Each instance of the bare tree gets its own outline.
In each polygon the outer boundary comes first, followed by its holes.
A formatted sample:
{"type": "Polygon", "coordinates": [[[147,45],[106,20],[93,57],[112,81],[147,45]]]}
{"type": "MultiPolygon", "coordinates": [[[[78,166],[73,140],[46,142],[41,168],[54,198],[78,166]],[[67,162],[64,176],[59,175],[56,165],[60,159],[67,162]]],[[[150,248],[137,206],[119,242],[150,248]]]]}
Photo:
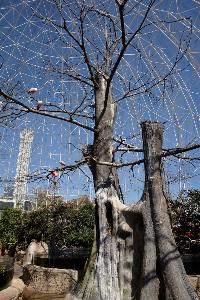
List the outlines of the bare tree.
{"type": "MultiPolygon", "coordinates": [[[[41,27],[51,28],[46,44],[56,40],[58,49],[64,46],[65,54],[60,61],[45,60],[45,68],[59,78],[65,76],[79,88],[79,104],[69,109],[65,104],[61,107],[51,101],[47,103],[41,102],[34,96],[38,89],[31,88],[27,91],[31,97],[31,102],[26,101],[26,97],[16,85],[9,90],[3,87],[0,92],[2,99],[2,122],[9,119],[14,120],[24,114],[35,114],[56,119],[76,125],[93,132],[93,144],[84,147],[82,160],[70,165],[65,165],[55,171],[69,172],[87,163],[92,173],[96,195],[96,233],[90,260],[81,283],[70,296],[75,299],[112,299],[152,299],[198,299],[188,280],[172,234],[167,198],[162,173],[161,158],[165,156],[178,155],[183,152],[198,148],[200,144],[192,144],[185,148],[169,149],[163,150],[162,144],[163,136],[163,123],[146,121],[142,123],[143,148],[139,149],[133,145],[128,144],[123,137],[116,139],[113,135],[117,106],[122,105],[125,100],[135,101],[136,97],[144,97],[150,102],[164,101],[167,94],[177,88],[175,79],[185,67],[191,56],[190,48],[192,35],[192,20],[177,12],[176,16],[172,12],[167,14],[163,2],[154,0],[142,1],[96,1],[48,1],[49,11],[30,4],[33,16],[41,27]],[[124,166],[133,166],[143,163],[145,168],[145,185],[142,198],[137,204],[127,205],[123,204],[117,169],[124,166]],[[116,151],[131,151],[144,153],[144,159],[128,162],[115,162],[116,151]],[[155,38],[158,31],[169,38],[174,46],[166,46],[165,51],[159,48],[159,37],[155,38]],[[138,61],[134,74],[128,66],[138,61]],[[165,56],[168,51],[174,53],[168,63],[165,56]],[[157,63],[155,52],[161,57],[162,64],[157,63]],[[163,11],[159,16],[154,12],[163,6],[163,11]],[[181,34],[173,35],[174,28],[178,32],[182,28],[181,34]],[[145,39],[146,47],[141,42],[141,37],[145,39]],[[130,53],[134,56],[133,60],[128,58],[130,53]],[[114,140],[118,147],[113,147],[114,140]],[[74,56],[77,60],[77,64],[74,63],[74,56]],[[148,45],[152,46],[148,52],[148,45]]],[[[43,170],[44,174],[35,173],[35,177],[46,175],[49,170],[43,170]]],[[[67,100],[67,90],[61,96],[67,100]]]]}

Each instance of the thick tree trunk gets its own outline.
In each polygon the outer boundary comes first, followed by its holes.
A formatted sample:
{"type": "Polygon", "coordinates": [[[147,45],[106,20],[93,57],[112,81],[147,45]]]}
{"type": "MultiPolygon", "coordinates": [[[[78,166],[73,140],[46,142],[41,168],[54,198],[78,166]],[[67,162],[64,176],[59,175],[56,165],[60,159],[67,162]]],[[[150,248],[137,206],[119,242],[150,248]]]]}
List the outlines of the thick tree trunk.
{"type": "MultiPolygon", "coordinates": [[[[168,202],[165,193],[162,175],[161,159],[163,132],[163,125],[159,123],[146,122],[142,124],[142,129],[144,148],[145,170],[145,189],[143,197],[143,202],[146,206],[147,216],[147,220],[144,214],[144,219],[148,223],[151,219],[152,235],[148,233],[146,235],[146,239],[152,238],[153,244],[155,243],[154,252],[156,255],[156,260],[154,264],[154,270],[153,272],[159,281],[159,291],[158,298],[151,298],[154,299],[199,299],[191,287],[184,269],[183,264],[174,239],[171,227],[168,209],[168,202]]],[[[146,254],[144,250],[144,258],[149,255],[149,251],[147,247],[146,254]]],[[[144,282],[146,281],[147,273],[145,275],[144,282]]]]}
{"type": "Polygon", "coordinates": [[[119,217],[119,211],[123,205],[120,200],[121,196],[117,174],[115,168],[106,165],[98,164],[98,161],[113,163],[113,153],[112,149],[113,135],[113,127],[115,115],[115,106],[112,100],[111,92],[109,93],[108,98],[105,98],[106,90],[106,80],[101,76],[96,77],[97,85],[95,92],[95,114],[96,118],[94,142],[91,152],[93,158],[90,163],[90,167],[93,174],[95,190],[96,192],[96,241],[95,246],[97,250],[96,260],[95,260],[91,274],[88,274],[87,279],[88,281],[83,291],[79,294],[82,299],[108,299],[112,300],[117,299],[120,292],[120,285],[118,273],[118,268],[120,259],[118,250],[119,246],[117,234],[119,217]]]}
{"type": "MultiPolygon", "coordinates": [[[[150,209],[151,216],[154,234],[154,239],[156,250],[157,261],[156,262],[156,273],[160,281],[160,288],[159,297],[162,299],[175,299],[179,300],[194,299],[198,299],[197,295],[191,287],[188,279],[179,253],[176,246],[171,227],[166,196],[165,194],[162,175],[161,159],[163,132],[163,125],[159,123],[146,122],[142,124],[142,128],[144,148],[145,170],[145,192],[144,201],[150,209]]],[[[149,221],[150,216],[148,218],[149,221]]]]}
{"type": "Polygon", "coordinates": [[[91,150],[92,158],[90,162],[90,167],[93,174],[96,194],[96,233],[90,260],[87,266],[84,279],[71,296],[68,295],[66,299],[111,300],[127,300],[131,299],[144,300],[166,300],[171,299],[175,300],[198,299],[189,283],[179,254],[172,233],[161,172],[161,160],[163,125],[159,123],[144,122],[142,126],[145,166],[145,186],[142,198],[137,205],[126,206],[120,200],[120,190],[116,170],[110,166],[99,164],[98,161],[113,162],[112,138],[115,110],[111,94],[105,99],[106,82],[103,77],[97,78],[98,85],[95,96],[96,110],[96,132],[94,138],[94,144],[91,150]]]}

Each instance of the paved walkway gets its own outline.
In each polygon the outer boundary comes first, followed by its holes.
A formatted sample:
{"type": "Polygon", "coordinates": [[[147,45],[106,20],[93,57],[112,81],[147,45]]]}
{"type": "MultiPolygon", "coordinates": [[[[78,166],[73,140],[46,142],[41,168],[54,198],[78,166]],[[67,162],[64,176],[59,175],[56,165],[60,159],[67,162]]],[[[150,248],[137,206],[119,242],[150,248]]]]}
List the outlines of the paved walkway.
{"type": "Polygon", "coordinates": [[[23,274],[23,268],[22,264],[21,266],[19,262],[15,262],[14,265],[14,273],[13,278],[20,278],[23,274]]]}

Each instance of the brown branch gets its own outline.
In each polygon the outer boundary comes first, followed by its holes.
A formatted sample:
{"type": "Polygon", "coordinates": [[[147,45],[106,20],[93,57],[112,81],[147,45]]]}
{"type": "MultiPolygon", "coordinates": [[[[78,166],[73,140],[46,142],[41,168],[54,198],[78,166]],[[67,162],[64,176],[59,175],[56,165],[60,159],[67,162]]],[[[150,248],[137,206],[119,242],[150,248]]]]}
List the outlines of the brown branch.
{"type": "MultiPolygon", "coordinates": [[[[199,148],[200,148],[200,144],[196,144],[194,145],[188,146],[184,148],[176,148],[167,150],[163,150],[163,152],[161,155],[161,157],[166,157],[180,153],[182,153],[193,150],[199,148]]],[[[142,159],[135,161],[124,163],[110,163],[101,161],[97,161],[95,158],[90,156],[90,160],[91,159],[98,164],[103,165],[107,165],[113,167],[119,168],[128,166],[132,166],[138,165],[142,163],[144,163],[144,159],[142,159]]],[[[138,149],[141,150],[138,152],[143,152],[143,150],[142,149],[138,149]]]]}
{"type": "Polygon", "coordinates": [[[128,151],[139,152],[143,152],[143,149],[139,148],[137,148],[134,146],[125,142],[121,137],[121,139],[115,138],[113,138],[114,141],[120,144],[116,149],[113,150],[113,152],[122,151],[128,151]],[[122,145],[125,147],[120,148],[119,146],[120,146],[122,145]]]}
{"type": "Polygon", "coordinates": [[[88,130],[94,132],[94,129],[91,127],[81,123],[77,121],[72,119],[72,117],[68,118],[63,117],[53,114],[43,111],[38,110],[31,108],[20,101],[8,95],[1,90],[0,91],[0,96],[2,96],[6,99],[24,108],[24,111],[28,113],[32,113],[37,114],[43,116],[52,118],[67,122],[78,126],[88,130]]]}
{"type": "MultiPolygon", "coordinates": [[[[92,82],[95,83],[95,79],[92,71],[92,67],[89,60],[86,48],[84,42],[84,38],[83,21],[82,14],[84,10],[81,10],[79,20],[81,24],[81,41],[78,40],[72,32],[68,28],[66,20],[62,14],[60,9],[59,8],[57,4],[58,13],[59,12],[63,20],[63,25],[60,25],[55,22],[50,18],[42,16],[42,15],[37,12],[35,15],[42,20],[45,21],[51,22],[51,23],[56,29],[59,28],[65,31],[69,36],[75,43],[79,48],[84,58],[90,74],[92,82]]],[[[86,81],[85,83],[91,86],[93,86],[90,84],[86,81]]],[[[75,75],[70,74],[69,76],[73,77],[75,75]]],[[[78,75],[77,80],[80,80],[78,75]]]]}
{"type": "Polygon", "coordinates": [[[175,149],[164,150],[164,154],[163,152],[162,157],[167,157],[169,156],[178,154],[193,150],[200,148],[200,144],[193,144],[195,145],[191,145],[181,148],[173,148],[175,149]]]}
{"type": "MultiPolygon", "coordinates": [[[[58,172],[62,172],[62,174],[65,174],[65,172],[70,172],[74,171],[79,168],[83,165],[86,164],[91,163],[91,160],[100,165],[106,165],[112,167],[119,168],[126,167],[130,167],[132,168],[137,165],[144,163],[144,159],[142,159],[135,161],[124,163],[110,163],[96,160],[95,158],[90,155],[88,155],[83,159],[79,161],[75,161],[75,163],[70,165],[67,165],[62,167],[49,170],[44,170],[43,168],[42,172],[39,171],[34,174],[27,175],[26,178],[29,180],[34,180],[41,179],[45,177],[50,178],[51,175],[52,177],[52,172],[56,171],[58,172]]],[[[196,144],[194,145],[188,146],[184,148],[176,148],[167,150],[163,150],[163,152],[160,157],[166,157],[180,153],[190,151],[195,149],[200,148],[200,144],[196,144]]]]}
{"type": "Polygon", "coordinates": [[[112,163],[101,161],[96,160],[95,158],[90,155],[91,156],[86,157],[86,160],[90,161],[92,160],[97,164],[102,165],[106,165],[111,167],[120,168],[128,166],[134,167],[132,166],[138,165],[142,163],[144,163],[144,159],[139,160],[131,162],[123,163],[112,163]]]}
{"type": "Polygon", "coordinates": [[[181,52],[181,42],[179,46],[179,47],[175,60],[168,73],[163,76],[163,77],[159,79],[155,78],[157,77],[153,78],[147,85],[147,81],[141,85],[135,88],[130,89],[120,98],[114,101],[116,103],[117,103],[125,99],[126,98],[128,98],[139,95],[143,93],[147,93],[151,91],[154,87],[162,83],[163,83],[165,88],[166,82],[166,81],[168,78],[169,77],[175,73],[174,70],[177,65],[183,58],[187,52],[189,48],[190,43],[190,39],[189,42],[187,44],[185,49],[181,52]]]}
{"type": "Polygon", "coordinates": [[[184,156],[184,157],[177,154],[173,155],[173,156],[179,159],[181,159],[191,161],[200,161],[200,157],[188,157],[184,156]]]}
{"type": "Polygon", "coordinates": [[[118,67],[128,46],[130,45],[132,41],[135,37],[141,30],[145,21],[146,21],[148,15],[155,1],[156,0],[151,0],[148,6],[144,16],[139,26],[135,32],[133,33],[127,42],[122,48],[116,61],[112,70],[111,71],[108,81],[107,87],[106,96],[108,96],[110,86],[112,79],[113,78],[118,67]]]}
{"type": "Polygon", "coordinates": [[[85,62],[88,68],[91,78],[91,81],[92,79],[93,83],[95,83],[95,79],[92,69],[88,55],[85,44],[84,37],[84,23],[83,25],[84,19],[82,15],[83,12],[81,11],[80,19],[81,27],[81,44],[80,46],[83,52],[83,55],[85,59],[85,62]]]}
{"type": "MultiPolygon", "coordinates": [[[[84,83],[89,86],[93,88],[95,86],[86,80],[92,80],[89,78],[85,77],[82,75],[76,72],[78,71],[74,70],[69,70],[71,69],[67,70],[67,69],[65,70],[53,69],[54,72],[54,70],[58,73],[63,75],[64,74],[71,78],[76,80],[82,83],[84,83]]],[[[82,52],[81,55],[83,55],[82,52]]]]}
{"type": "MultiPolygon", "coordinates": [[[[43,110],[45,109],[40,109],[41,112],[45,111],[51,113],[67,113],[70,117],[73,116],[81,117],[91,119],[92,119],[93,121],[94,117],[89,115],[90,114],[82,113],[79,111],[78,111],[80,107],[81,107],[84,102],[86,98],[86,95],[82,100],[78,107],[73,110],[74,111],[69,111],[65,109],[60,108],[60,107],[55,104],[51,103],[42,105],[49,108],[53,108],[55,109],[43,110]]],[[[33,98],[36,102],[38,101],[33,98]]]]}
{"type": "Polygon", "coordinates": [[[122,46],[125,47],[126,45],[126,36],[125,29],[124,14],[124,8],[126,3],[124,1],[121,5],[117,0],[116,2],[119,8],[120,22],[122,34],[121,33],[122,46]]]}
{"type": "Polygon", "coordinates": [[[120,147],[122,148],[117,148],[112,151],[115,152],[119,152],[117,151],[122,152],[143,152],[143,149],[142,148],[128,147],[120,147]]]}
{"type": "Polygon", "coordinates": [[[111,83],[114,76],[123,57],[128,47],[131,43],[135,37],[141,30],[141,29],[143,26],[152,7],[156,0],[151,0],[144,15],[142,20],[140,24],[134,33],[133,33],[129,39],[121,49],[119,54],[111,71],[108,79],[105,93],[104,108],[101,113],[100,120],[102,116],[103,116],[106,110],[107,105],[108,101],[108,97],[111,83]]]}
{"type": "Polygon", "coordinates": [[[35,172],[31,173],[33,174],[28,174],[26,177],[28,181],[34,180],[41,179],[45,177],[49,179],[50,178],[51,178],[53,172],[60,172],[65,173],[65,171],[73,171],[79,168],[83,165],[87,163],[88,162],[84,159],[78,161],[77,162],[76,160],[74,164],[64,166],[59,168],[49,169],[45,169],[39,170],[35,172]]]}

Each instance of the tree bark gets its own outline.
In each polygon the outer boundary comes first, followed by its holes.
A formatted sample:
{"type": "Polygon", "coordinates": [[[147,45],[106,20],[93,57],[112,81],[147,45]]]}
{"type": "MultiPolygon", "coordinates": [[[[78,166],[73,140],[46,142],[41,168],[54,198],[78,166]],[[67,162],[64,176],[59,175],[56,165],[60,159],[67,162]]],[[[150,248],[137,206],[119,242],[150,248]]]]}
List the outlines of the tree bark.
{"type": "Polygon", "coordinates": [[[144,202],[149,203],[150,210],[152,218],[152,222],[155,235],[155,239],[157,256],[157,275],[160,281],[160,299],[175,299],[179,300],[194,299],[198,299],[198,297],[190,284],[187,276],[173,236],[169,215],[166,194],[164,188],[162,175],[161,158],[163,134],[163,124],[155,122],[143,122],[142,127],[145,168],[145,182],[146,198],[144,202]]]}
{"type": "MultiPolygon", "coordinates": [[[[97,85],[95,91],[95,114],[96,118],[94,139],[94,143],[92,149],[92,153],[93,161],[90,162],[90,167],[93,175],[95,191],[96,191],[96,242],[92,249],[97,248],[97,255],[94,263],[93,268],[87,283],[80,295],[82,299],[108,299],[112,300],[117,299],[120,292],[120,285],[118,273],[119,255],[117,236],[119,213],[119,207],[123,206],[120,200],[121,197],[117,173],[115,168],[109,166],[98,164],[98,161],[113,162],[113,153],[112,149],[113,135],[113,127],[115,115],[115,106],[112,100],[111,91],[105,99],[106,89],[106,81],[100,74],[96,78],[97,85]]],[[[124,247],[120,245],[123,251],[124,247]]]]}
{"type": "Polygon", "coordinates": [[[112,141],[112,135],[114,119],[114,104],[113,106],[111,93],[106,101],[105,96],[106,82],[103,77],[99,77],[95,96],[96,106],[96,130],[92,152],[93,158],[89,164],[93,174],[96,196],[96,233],[90,260],[86,269],[85,276],[82,282],[68,299],[101,300],[127,300],[131,299],[140,300],[198,300],[197,295],[191,287],[188,280],[173,237],[168,211],[167,201],[163,186],[161,162],[163,125],[159,123],[146,122],[142,123],[142,128],[145,168],[145,184],[143,196],[138,204],[126,206],[120,200],[119,185],[116,170],[109,166],[98,164],[98,161],[113,162],[112,141]]]}

